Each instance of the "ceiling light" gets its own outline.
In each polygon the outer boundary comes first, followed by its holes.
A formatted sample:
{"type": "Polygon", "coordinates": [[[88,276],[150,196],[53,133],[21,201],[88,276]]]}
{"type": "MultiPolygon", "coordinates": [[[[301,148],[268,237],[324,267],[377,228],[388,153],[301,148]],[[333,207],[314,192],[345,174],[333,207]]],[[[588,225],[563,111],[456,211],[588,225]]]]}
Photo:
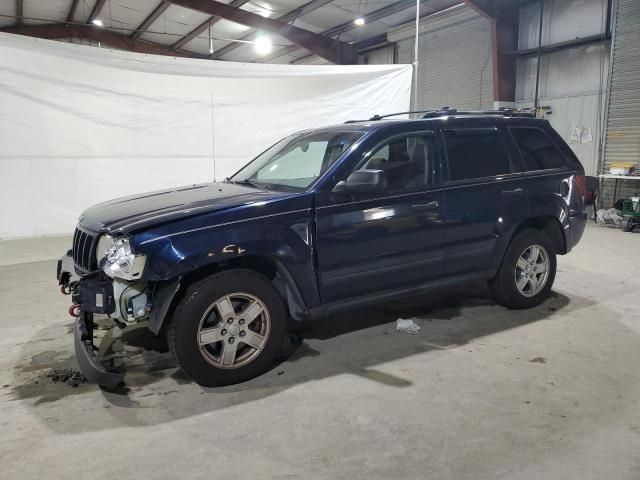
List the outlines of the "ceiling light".
{"type": "Polygon", "coordinates": [[[103,27],[103,23],[102,20],[98,19],[95,19],[91,21],[93,24],[99,27],[103,27]]]}
{"type": "Polygon", "coordinates": [[[259,36],[255,41],[255,49],[259,54],[264,55],[270,53],[272,49],[272,42],[268,37],[264,36],[259,36]]]}
{"type": "Polygon", "coordinates": [[[273,14],[273,11],[266,8],[259,8],[258,10],[254,12],[263,17],[268,18],[273,14]]]}
{"type": "Polygon", "coordinates": [[[365,19],[361,17],[358,18],[354,20],[354,24],[358,26],[361,26],[365,24],[365,19]]]}

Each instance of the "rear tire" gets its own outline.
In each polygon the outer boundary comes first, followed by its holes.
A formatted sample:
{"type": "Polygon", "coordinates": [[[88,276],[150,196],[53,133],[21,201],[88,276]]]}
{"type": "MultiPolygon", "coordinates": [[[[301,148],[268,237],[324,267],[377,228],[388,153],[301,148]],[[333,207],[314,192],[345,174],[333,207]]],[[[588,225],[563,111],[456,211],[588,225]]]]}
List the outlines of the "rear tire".
{"type": "Polygon", "coordinates": [[[557,265],[555,248],[550,238],[542,231],[536,229],[526,228],[517,233],[509,245],[496,275],[489,283],[490,287],[495,298],[498,303],[509,308],[518,309],[530,308],[539,305],[549,296],[555,278],[557,265]]]}
{"type": "Polygon", "coordinates": [[[246,381],[267,371],[273,364],[285,337],[287,321],[287,310],[280,295],[272,283],[266,277],[253,271],[237,269],[220,272],[197,282],[188,287],[173,316],[167,335],[169,346],[183,370],[200,385],[208,387],[227,385],[246,381]]]}

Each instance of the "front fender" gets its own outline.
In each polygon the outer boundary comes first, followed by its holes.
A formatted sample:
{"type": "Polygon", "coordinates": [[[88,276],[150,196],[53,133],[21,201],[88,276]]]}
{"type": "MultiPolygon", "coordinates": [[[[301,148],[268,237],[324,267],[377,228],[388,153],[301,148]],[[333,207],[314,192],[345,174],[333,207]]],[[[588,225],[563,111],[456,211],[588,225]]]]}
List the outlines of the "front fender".
{"type": "Polygon", "coordinates": [[[262,218],[249,219],[226,224],[222,224],[173,231],[167,234],[155,236],[148,232],[134,244],[136,252],[147,254],[146,268],[141,280],[152,281],[165,281],[186,275],[201,268],[230,261],[246,256],[259,256],[271,258],[285,269],[290,275],[300,292],[306,305],[314,305],[318,303],[318,296],[313,263],[313,254],[310,239],[310,210],[301,210],[262,218]]]}

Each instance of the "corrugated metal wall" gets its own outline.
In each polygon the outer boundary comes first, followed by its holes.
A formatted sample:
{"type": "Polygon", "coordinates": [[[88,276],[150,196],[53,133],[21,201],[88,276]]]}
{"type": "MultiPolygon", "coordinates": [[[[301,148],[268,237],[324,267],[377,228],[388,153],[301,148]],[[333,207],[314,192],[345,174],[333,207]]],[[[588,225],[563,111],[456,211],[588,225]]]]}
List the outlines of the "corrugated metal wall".
{"type": "MultiPolygon", "coordinates": [[[[490,22],[468,7],[462,6],[443,14],[427,17],[421,21],[421,33],[419,37],[418,98],[417,109],[434,109],[447,106],[463,109],[493,109],[493,75],[490,22]]],[[[397,41],[397,63],[412,64],[414,57],[414,38],[411,24],[389,34],[389,39],[397,41]]]]}
{"type": "MultiPolygon", "coordinates": [[[[606,92],[606,82],[609,65],[609,42],[603,38],[603,42],[568,48],[541,56],[538,99],[540,106],[549,107],[553,113],[546,117],[562,137],[567,141],[582,163],[588,175],[597,175],[600,152],[600,139],[606,92]],[[590,134],[577,139],[573,135],[579,127],[590,130],[590,134]]],[[[542,46],[551,45],[571,40],[598,35],[605,33],[606,13],[606,0],[545,0],[542,30],[542,46]]],[[[516,104],[520,107],[533,107],[534,103],[537,65],[537,56],[528,56],[518,60],[516,87],[516,104]]],[[[519,49],[526,50],[538,47],[540,16],[540,2],[532,2],[522,5],[520,12],[519,49]]]]}
{"type": "MultiPolygon", "coordinates": [[[[605,146],[604,171],[608,173],[608,167],[612,162],[619,161],[640,162],[640,2],[636,0],[618,0],[613,53],[613,66],[611,80],[606,142],[605,146]]],[[[640,187],[640,181],[632,180],[630,181],[620,181],[617,197],[622,198],[638,194],[640,187]]],[[[609,205],[614,199],[610,180],[607,187],[603,192],[603,198],[609,205]]]]}
{"type": "MultiPolygon", "coordinates": [[[[606,77],[609,61],[609,51],[608,44],[595,44],[563,50],[543,56],[541,61],[539,95],[539,105],[550,108],[553,113],[546,117],[559,134],[566,140],[580,160],[588,175],[598,175],[599,144],[604,109],[606,77]],[[578,140],[571,137],[577,127],[588,128],[592,137],[578,140]]],[[[518,61],[516,97],[518,107],[533,107],[534,103],[535,84],[537,57],[529,57],[518,61]]]]}
{"type": "MultiPolygon", "coordinates": [[[[603,25],[606,18],[606,10],[607,0],[544,0],[544,13],[542,37],[542,45],[549,45],[599,34],[603,31],[603,25]]],[[[539,12],[539,1],[522,4],[520,11],[519,44],[520,49],[536,48],[538,44],[539,12]]]]}

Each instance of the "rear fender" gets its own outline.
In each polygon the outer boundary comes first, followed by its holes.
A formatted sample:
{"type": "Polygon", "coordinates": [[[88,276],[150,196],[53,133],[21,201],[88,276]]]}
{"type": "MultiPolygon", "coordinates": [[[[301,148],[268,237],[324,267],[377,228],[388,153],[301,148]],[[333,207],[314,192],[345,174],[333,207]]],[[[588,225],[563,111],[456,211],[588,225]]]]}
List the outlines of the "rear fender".
{"type": "Polygon", "coordinates": [[[505,253],[514,236],[521,230],[525,228],[534,228],[542,230],[549,236],[553,243],[557,253],[562,255],[567,253],[567,244],[566,231],[569,225],[569,218],[567,212],[560,206],[558,206],[546,215],[539,215],[533,216],[517,224],[512,226],[504,232],[497,241],[492,255],[491,266],[491,271],[494,275],[500,266],[505,253]]]}

